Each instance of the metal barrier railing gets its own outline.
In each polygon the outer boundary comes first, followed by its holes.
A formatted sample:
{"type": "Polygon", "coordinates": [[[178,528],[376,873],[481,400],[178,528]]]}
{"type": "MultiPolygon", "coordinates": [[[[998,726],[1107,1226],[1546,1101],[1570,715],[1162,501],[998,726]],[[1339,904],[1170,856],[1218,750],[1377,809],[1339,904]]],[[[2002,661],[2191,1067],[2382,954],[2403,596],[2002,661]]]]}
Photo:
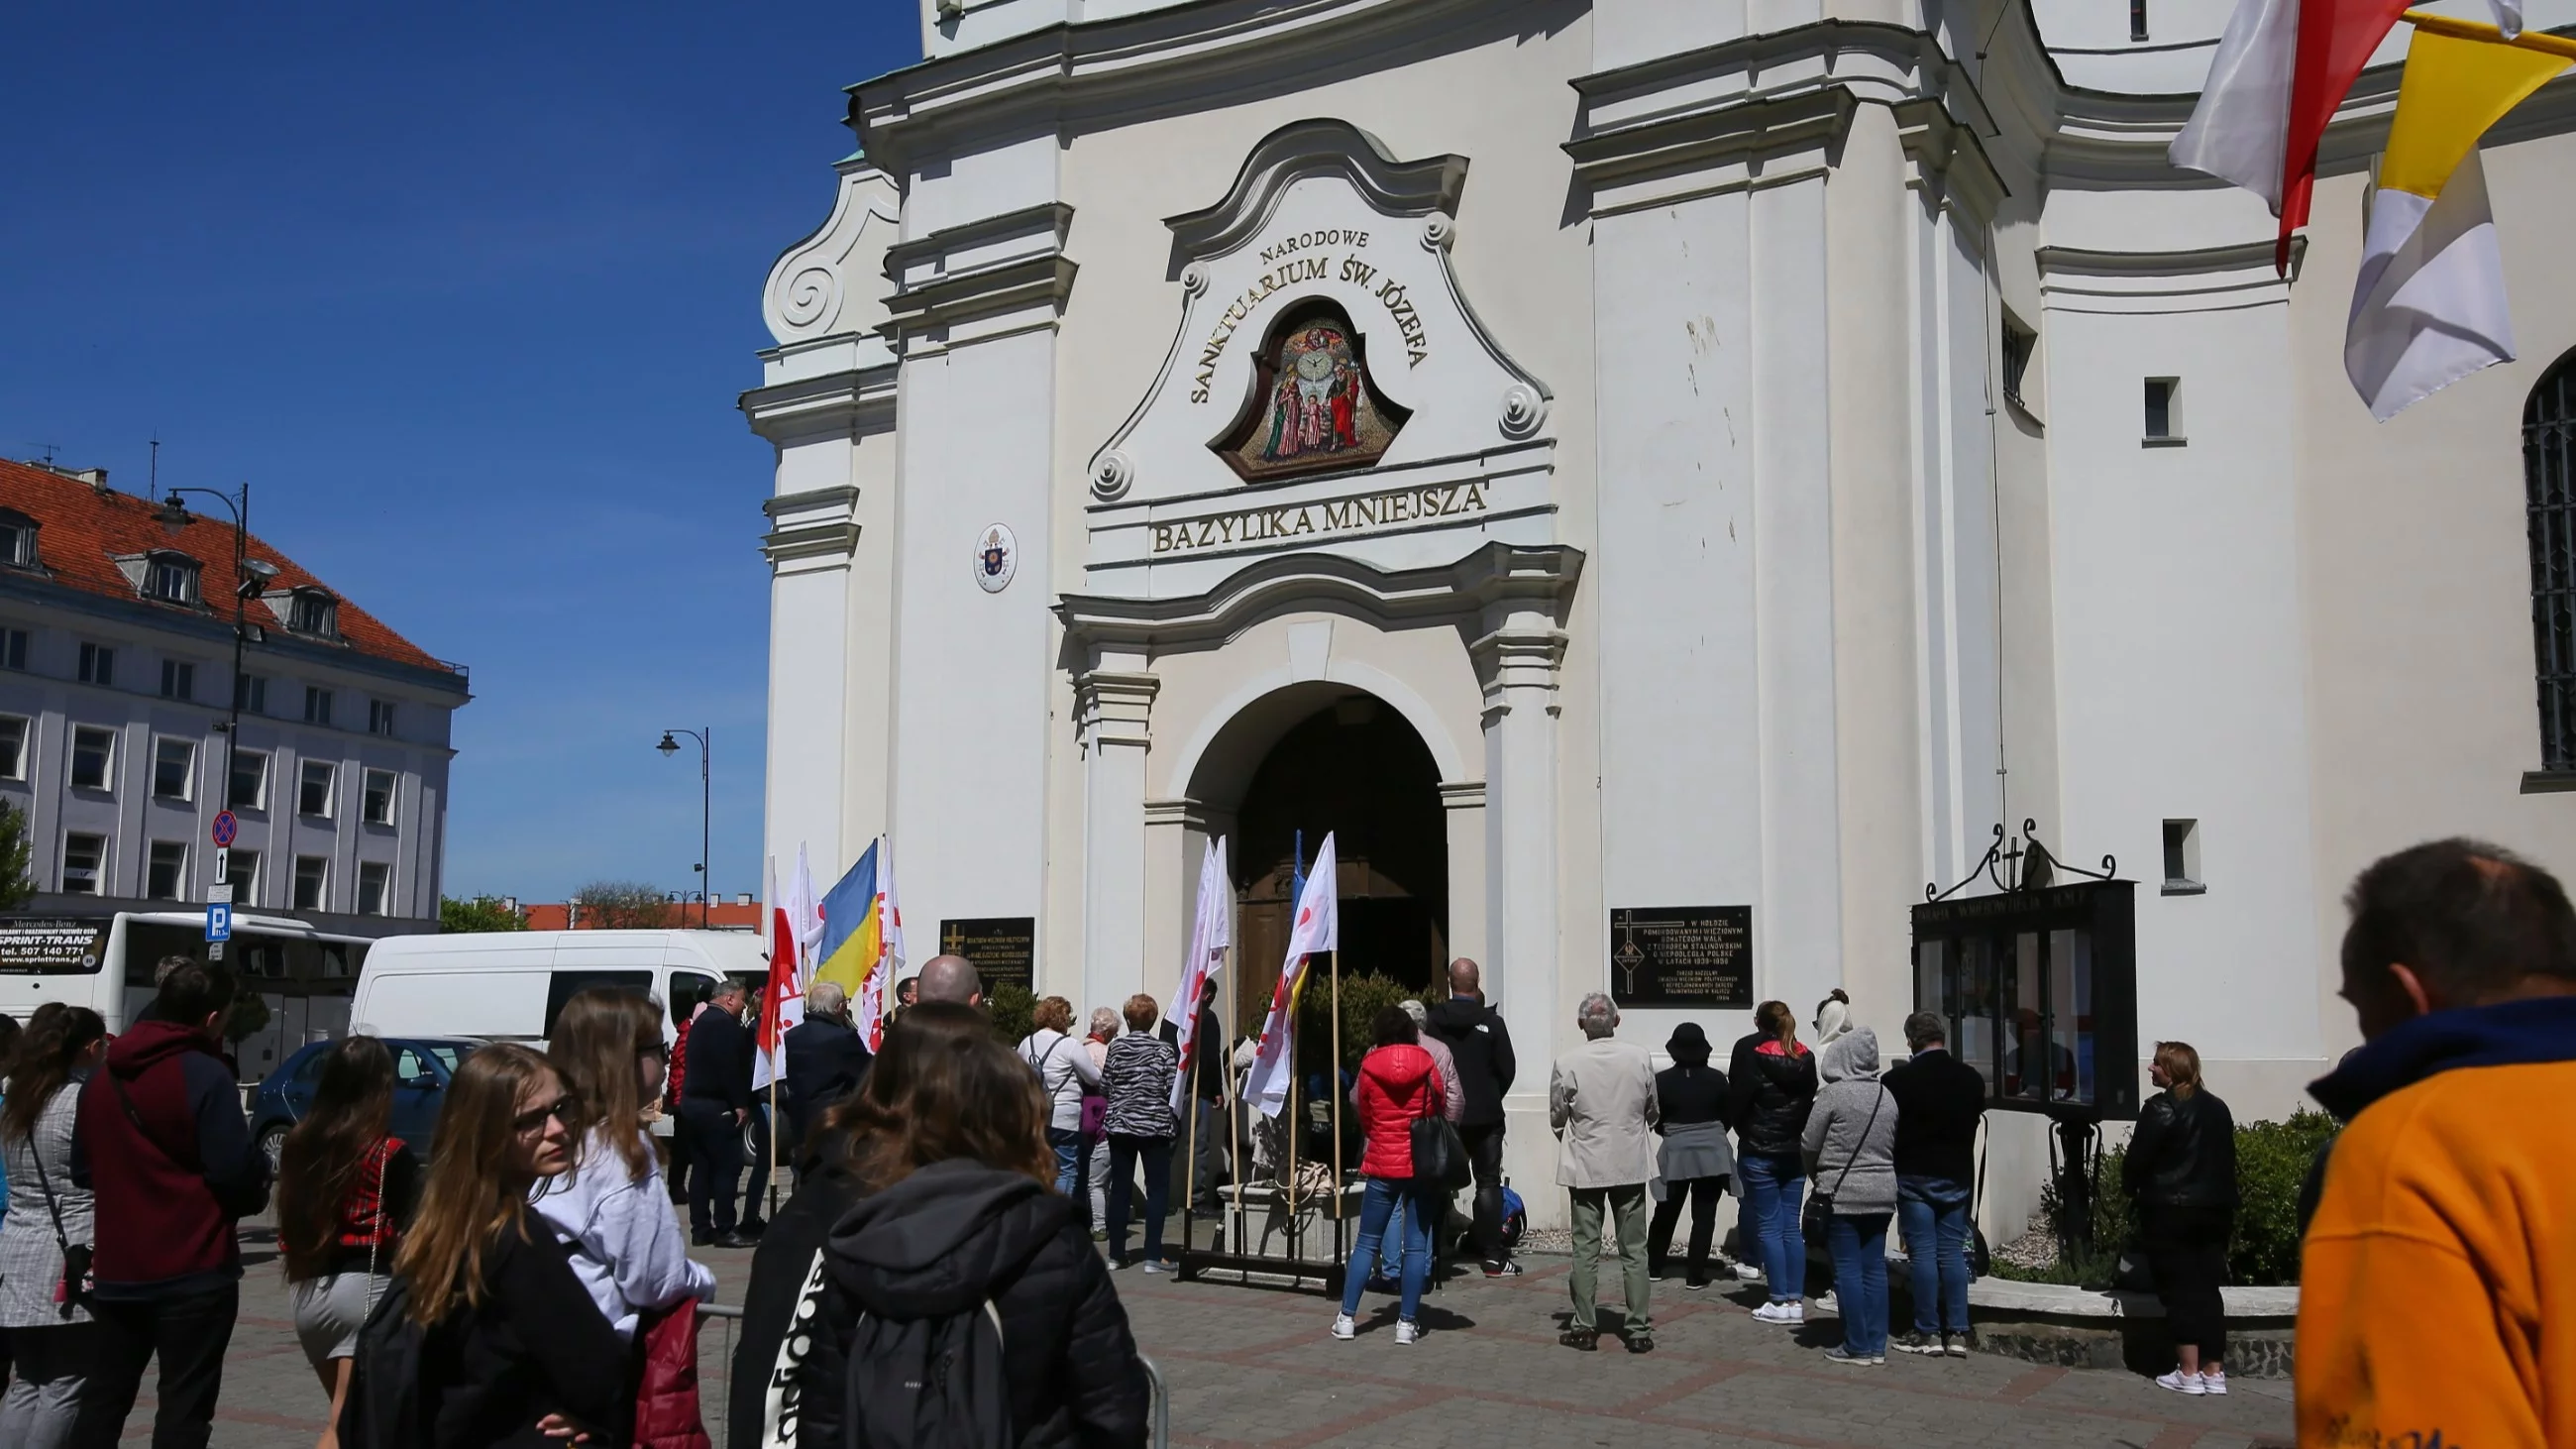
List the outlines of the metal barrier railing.
{"type": "MultiPolygon", "coordinates": [[[[1150,1420],[1151,1426],[1150,1449],[1170,1449],[1170,1400],[1167,1382],[1159,1366],[1149,1357],[1140,1354],[1139,1358],[1149,1382],[1151,1410],[1150,1420]]],[[[700,1306],[700,1317],[740,1322],[744,1314],[741,1306],[709,1303],[700,1306]]],[[[720,1361],[729,1366],[732,1355],[728,1349],[720,1361]]]]}

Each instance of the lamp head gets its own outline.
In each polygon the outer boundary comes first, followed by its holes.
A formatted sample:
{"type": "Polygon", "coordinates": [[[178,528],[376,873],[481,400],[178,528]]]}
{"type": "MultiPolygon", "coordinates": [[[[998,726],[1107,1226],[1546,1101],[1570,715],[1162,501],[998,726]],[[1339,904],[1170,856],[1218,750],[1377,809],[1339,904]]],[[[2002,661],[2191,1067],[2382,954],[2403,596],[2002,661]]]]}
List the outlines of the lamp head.
{"type": "Polygon", "coordinates": [[[155,515],[157,521],[174,535],[184,530],[192,520],[182,498],[178,492],[174,491],[167,496],[155,515]]]}
{"type": "Polygon", "coordinates": [[[244,558],[240,567],[241,578],[238,587],[239,596],[245,600],[255,599],[264,594],[269,583],[277,577],[280,571],[275,565],[253,558],[244,558]]]}
{"type": "Polygon", "coordinates": [[[675,740],[670,732],[665,731],[659,743],[655,748],[666,756],[676,754],[679,748],[675,740]]]}

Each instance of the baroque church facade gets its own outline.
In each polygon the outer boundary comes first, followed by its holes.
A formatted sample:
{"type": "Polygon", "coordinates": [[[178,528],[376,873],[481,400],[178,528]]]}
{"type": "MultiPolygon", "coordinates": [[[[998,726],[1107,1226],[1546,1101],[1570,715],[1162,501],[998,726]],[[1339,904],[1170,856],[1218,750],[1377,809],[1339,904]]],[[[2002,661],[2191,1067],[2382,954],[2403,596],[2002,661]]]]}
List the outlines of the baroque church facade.
{"type": "MultiPolygon", "coordinates": [[[[1033,986],[1090,1007],[1174,990],[1207,845],[1228,840],[1240,1024],[1254,1023],[1278,970],[1293,865],[1337,833],[1345,970],[1427,987],[1447,956],[1476,957],[1521,1046],[1508,1169],[1523,1186],[1553,1182],[1545,1070],[1588,991],[1620,998],[1626,1034],[1656,1047],[1685,1018],[1731,1041],[1771,997],[1807,1016],[1837,986],[1889,1047],[1930,983],[1913,951],[1909,908],[1975,874],[1998,838],[2134,882],[2135,1040],[2093,1042],[2074,997],[2056,1000],[2069,1057],[2191,1040],[2240,1118],[2283,1116],[2354,1035],[2336,995],[2341,886],[2375,855],[2429,836],[2471,832],[2576,867],[2576,693],[2568,674],[2568,481],[2576,306],[2553,240],[2576,232],[2576,83],[2561,79],[2489,136],[2486,161],[2523,354],[2376,426],[2341,375],[2368,168],[2395,95],[2403,27],[2328,134],[2313,225],[2281,276],[2261,203],[2166,162],[2228,11],[2223,0],[1524,0],[921,0],[924,61],[851,88],[856,136],[828,220],[776,262],[763,298],[775,345],[742,409],[779,458],[764,543],[773,571],[766,848],[830,878],[881,832],[891,838],[912,941],[1019,926],[1033,986]]],[[[2011,1233],[2047,1166],[2046,1115],[1997,1113],[1993,1227],[2011,1233]]]]}

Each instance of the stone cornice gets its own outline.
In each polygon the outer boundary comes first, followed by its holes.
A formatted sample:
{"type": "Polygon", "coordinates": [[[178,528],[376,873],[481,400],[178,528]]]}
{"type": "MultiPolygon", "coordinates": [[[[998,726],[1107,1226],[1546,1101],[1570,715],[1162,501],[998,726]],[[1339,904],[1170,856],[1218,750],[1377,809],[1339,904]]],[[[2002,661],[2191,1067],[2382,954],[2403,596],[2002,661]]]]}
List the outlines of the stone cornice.
{"type": "Polygon", "coordinates": [[[923,285],[905,288],[887,298],[890,317],[886,329],[898,339],[963,322],[1013,313],[1029,313],[1031,325],[1049,325],[1059,318],[1078,271],[1075,262],[1059,254],[1005,262],[941,276],[923,285]]]}
{"type": "Polygon", "coordinates": [[[855,505],[860,493],[856,486],[842,485],[776,496],[763,503],[765,516],[776,519],[791,513],[840,509],[845,511],[855,505]]]}
{"type": "Polygon", "coordinates": [[[1044,233],[1052,236],[1052,248],[1060,250],[1071,228],[1075,208],[1060,200],[989,216],[932,231],[919,238],[898,242],[888,248],[885,265],[888,277],[901,283],[907,271],[916,264],[944,259],[1012,238],[1044,233]]]}
{"type": "Polygon", "coordinates": [[[1114,645],[1151,649],[1228,640],[1275,610],[1338,606],[1388,626],[1448,620],[1472,626],[1495,605],[1519,605],[1553,614],[1560,611],[1579,578],[1586,556],[1572,546],[1520,547],[1493,542],[1448,566],[1388,572],[1340,555],[1312,553],[1278,556],[1249,564],[1204,594],[1157,600],[1065,595],[1054,608],[1072,640],[1091,646],[1114,645]]]}
{"type": "Polygon", "coordinates": [[[854,523],[834,523],[787,529],[779,529],[761,537],[762,549],[773,567],[789,561],[814,558],[845,558],[854,552],[861,535],[860,526],[854,523]]]}
{"type": "Polygon", "coordinates": [[[737,402],[753,431],[775,444],[835,431],[869,434],[891,431],[895,424],[896,365],[891,361],[862,369],[829,373],[745,391],[737,402]]]}
{"type": "Polygon", "coordinates": [[[1340,174],[1371,203],[1392,216],[1456,215],[1469,164],[1465,156],[1441,155],[1408,162],[1397,161],[1376,138],[1343,120],[1310,118],[1276,129],[1251,150],[1226,196],[1211,207],[1165,219],[1184,255],[1202,258],[1235,250],[1266,225],[1287,185],[1304,176],[1327,173],[1340,174]]]}

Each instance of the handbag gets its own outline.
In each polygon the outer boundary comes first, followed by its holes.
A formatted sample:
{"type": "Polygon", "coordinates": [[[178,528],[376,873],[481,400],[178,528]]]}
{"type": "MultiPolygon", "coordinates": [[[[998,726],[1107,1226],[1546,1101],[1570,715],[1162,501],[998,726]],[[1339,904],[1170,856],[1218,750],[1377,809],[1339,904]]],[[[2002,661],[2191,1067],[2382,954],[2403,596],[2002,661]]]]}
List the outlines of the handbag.
{"type": "Polygon", "coordinates": [[[87,1308],[95,1287],[92,1272],[93,1244],[69,1244],[58,1205],[42,1160],[42,1150],[35,1132],[30,1131],[28,1144],[64,1263],[62,1274],[55,1291],[58,1316],[68,1320],[76,1308],[87,1308]]]}
{"type": "MultiPolygon", "coordinates": [[[[1800,1225],[1803,1236],[1810,1241],[1822,1239],[1826,1234],[1833,1211],[1834,1200],[1857,1160],[1860,1148],[1856,1145],[1852,1155],[1837,1176],[1833,1191],[1812,1193],[1805,1203],[1800,1225]]],[[[1880,1083],[1880,1096],[1876,1099],[1864,1127],[1861,1142],[1865,1144],[1881,1108],[1889,1098],[1886,1089],[1880,1083]]]]}
{"type": "Polygon", "coordinates": [[[1472,1183],[1472,1167],[1460,1136],[1444,1116],[1433,1114],[1414,1118],[1409,1129],[1413,1179],[1417,1188],[1451,1192],[1463,1190],[1472,1183]]]}
{"type": "Polygon", "coordinates": [[[712,1449],[712,1440],[704,1424],[698,1368],[698,1343],[701,1320],[698,1300],[686,1297],[670,1309],[642,1315],[636,1338],[636,1351],[640,1361],[633,1442],[637,1449],[712,1449]]]}

